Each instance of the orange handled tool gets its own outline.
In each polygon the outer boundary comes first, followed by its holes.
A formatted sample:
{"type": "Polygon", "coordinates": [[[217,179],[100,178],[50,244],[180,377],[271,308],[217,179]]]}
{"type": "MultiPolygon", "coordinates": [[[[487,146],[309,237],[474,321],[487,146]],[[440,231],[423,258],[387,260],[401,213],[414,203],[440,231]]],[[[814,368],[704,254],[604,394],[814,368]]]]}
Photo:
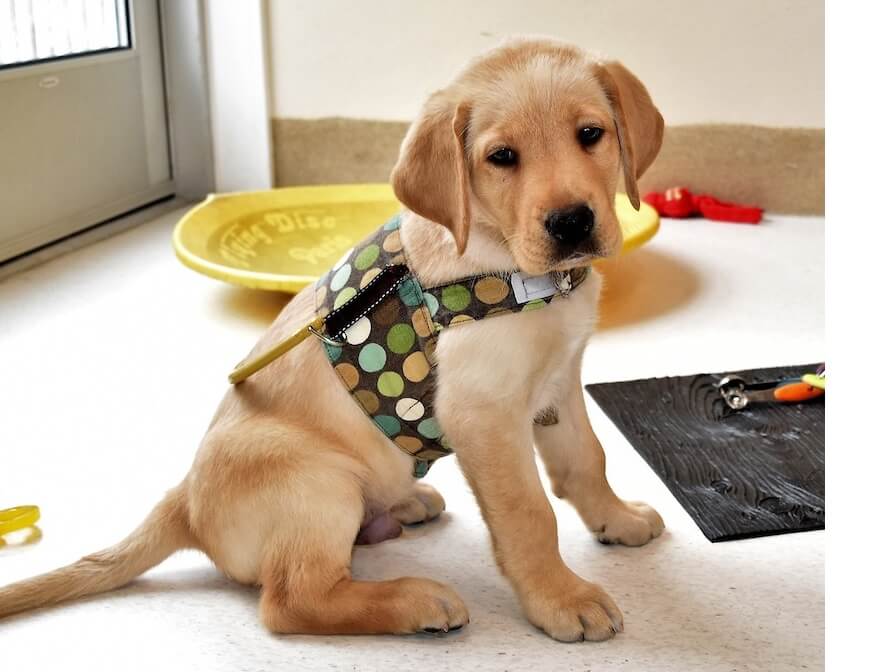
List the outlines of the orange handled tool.
{"type": "Polygon", "coordinates": [[[738,376],[726,376],[717,385],[721,395],[727,405],[734,410],[741,410],[751,403],[798,403],[819,397],[825,393],[825,365],[821,365],[815,373],[805,374],[799,378],[753,383],[747,383],[738,376]]]}

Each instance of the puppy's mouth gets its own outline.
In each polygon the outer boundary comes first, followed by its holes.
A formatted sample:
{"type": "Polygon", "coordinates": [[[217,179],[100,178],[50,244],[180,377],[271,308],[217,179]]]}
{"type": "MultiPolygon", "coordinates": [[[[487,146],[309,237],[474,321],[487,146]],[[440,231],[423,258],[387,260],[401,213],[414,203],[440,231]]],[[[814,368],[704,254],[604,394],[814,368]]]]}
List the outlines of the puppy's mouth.
{"type": "Polygon", "coordinates": [[[563,248],[557,247],[555,253],[554,270],[570,270],[577,267],[589,265],[595,261],[615,256],[621,251],[622,237],[597,237],[593,236],[574,247],[563,248]]]}
{"type": "Polygon", "coordinates": [[[592,250],[583,250],[579,251],[573,251],[563,256],[553,253],[543,258],[527,255],[514,255],[520,269],[532,275],[540,275],[552,272],[563,272],[588,266],[594,261],[608,255],[592,250]]]}
{"type": "Polygon", "coordinates": [[[534,275],[539,275],[551,272],[563,272],[591,265],[596,260],[612,256],[616,253],[615,245],[592,237],[574,246],[559,245],[555,240],[551,245],[546,237],[543,241],[534,242],[532,246],[520,244],[509,247],[516,263],[520,269],[534,275]]]}
{"type": "Polygon", "coordinates": [[[604,255],[583,253],[573,253],[553,266],[553,270],[558,271],[564,271],[586,266],[590,264],[595,260],[600,258],[604,255]]]}
{"type": "Polygon", "coordinates": [[[584,246],[584,249],[577,249],[569,251],[561,250],[559,253],[558,260],[554,265],[554,270],[562,271],[569,270],[591,264],[593,261],[613,255],[611,251],[593,241],[591,241],[584,246]]]}

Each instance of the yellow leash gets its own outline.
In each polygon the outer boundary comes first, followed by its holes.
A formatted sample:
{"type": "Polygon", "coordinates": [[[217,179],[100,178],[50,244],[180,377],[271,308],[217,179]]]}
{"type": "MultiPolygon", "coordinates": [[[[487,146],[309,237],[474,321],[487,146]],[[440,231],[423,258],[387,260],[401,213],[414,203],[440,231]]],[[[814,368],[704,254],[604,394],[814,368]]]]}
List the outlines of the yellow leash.
{"type": "Polygon", "coordinates": [[[320,332],[324,326],[324,318],[318,317],[308,324],[293,334],[272,347],[269,350],[239,364],[228,377],[229,382],[234,385],[240,383],[257,371],[263,368],[302,342],[314,332],[320,332]]]}

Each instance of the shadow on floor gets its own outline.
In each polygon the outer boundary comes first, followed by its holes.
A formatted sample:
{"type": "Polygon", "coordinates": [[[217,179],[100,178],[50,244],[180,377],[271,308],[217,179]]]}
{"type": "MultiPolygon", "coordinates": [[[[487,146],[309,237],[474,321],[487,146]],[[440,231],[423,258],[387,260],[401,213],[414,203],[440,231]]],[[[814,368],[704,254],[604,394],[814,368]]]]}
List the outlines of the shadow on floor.
{"type": "Polygon", "coordinates": [[[279,313],[291,299],[294,295],[284,292],[250,289],[242,287],[229,286],[222,289],[218,294],[218,303],[222,312],[251,323],[268,327],[275,319],[279,313]]]}
{"type": "Polygon", "coordinates": [[[699,289],[699,278],[696,272],[678,259],[662,252],[649,249],[641,249],[613,261],[604,263],[601,269],[604,279],[604,286],[600,309],[600,329],[612,329],[655,318],[681,308],[695,297],[699,289]]]}

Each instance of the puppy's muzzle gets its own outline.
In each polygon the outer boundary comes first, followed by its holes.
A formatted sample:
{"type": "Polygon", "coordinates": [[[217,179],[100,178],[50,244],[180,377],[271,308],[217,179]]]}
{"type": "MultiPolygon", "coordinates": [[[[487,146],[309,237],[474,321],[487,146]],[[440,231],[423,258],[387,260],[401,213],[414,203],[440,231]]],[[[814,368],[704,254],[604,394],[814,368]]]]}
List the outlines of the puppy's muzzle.
{"type": "Polygon", "coordinates": [[[566,254],[570,253],[590,239],[594,232],[595,226],[595,216],[593,210],[585,204],[577,204],[567,208],[550,211],[545,218],[545,227],[551,238],[555,241],[561,252],[566,254]]]}

